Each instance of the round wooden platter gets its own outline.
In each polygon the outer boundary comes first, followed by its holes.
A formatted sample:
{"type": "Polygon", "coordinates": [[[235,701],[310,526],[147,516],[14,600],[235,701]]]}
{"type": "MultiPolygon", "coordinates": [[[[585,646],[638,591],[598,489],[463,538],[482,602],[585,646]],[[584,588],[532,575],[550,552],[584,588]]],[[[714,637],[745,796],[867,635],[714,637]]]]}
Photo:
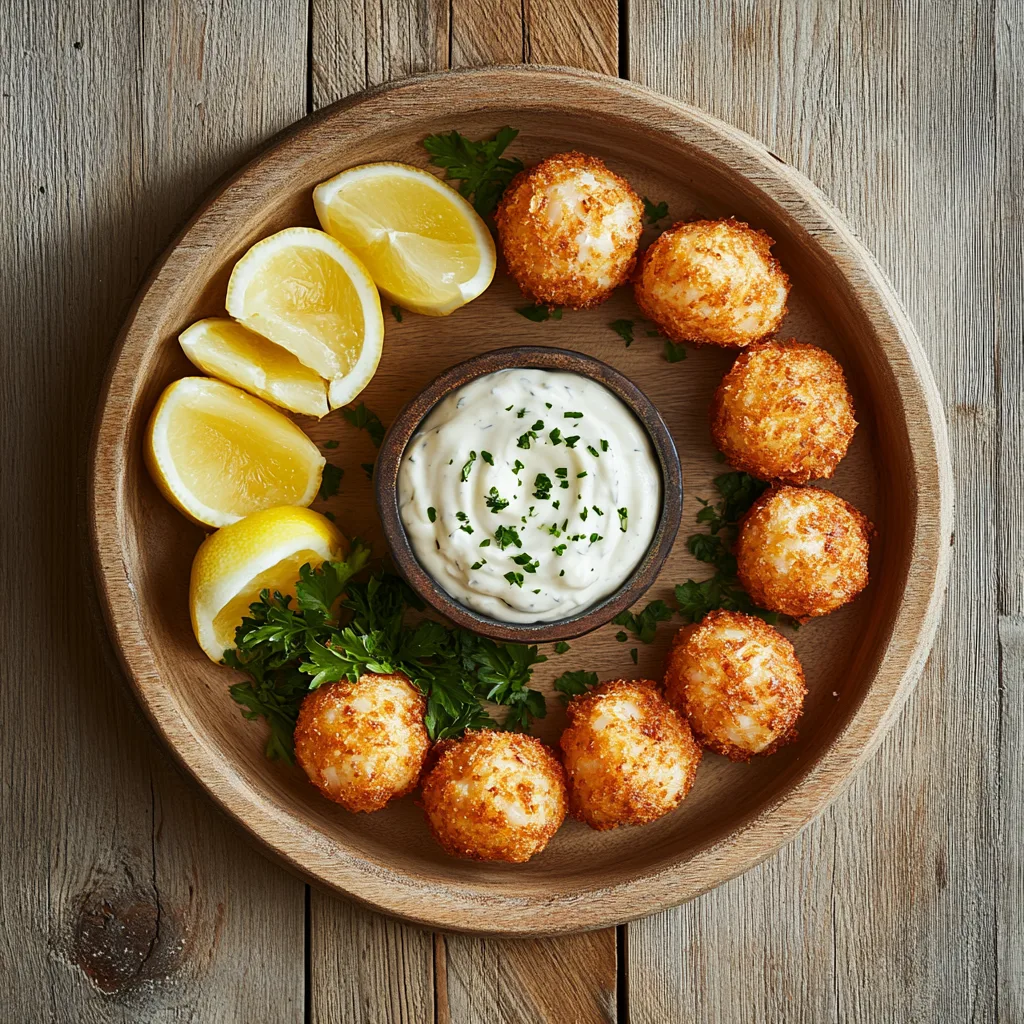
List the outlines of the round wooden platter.
{"type": "MultiPolygon", "coordinates": [[[[110,366],[95,429],[91,487],[92,542],[108,623],[139,700],[180,762],[224,809],[283,861],[323,884],[385,911],[442,928],[512,934],[549,934],[608,925],[678,904],[747,869],[786,843],[833,798],[883,735],[924,663],[937,622],[952,530],[952,483],[942,410],[919,343],[890,285],[841,218],[808,181],[749,137],[701,112],[621,81],[564,69],[496,68],[412,79],[329,108],[290,129],[207,200],[156,265],[128,318],[110,366]],[[431,841],[413,797],[372,815],[352,815],[320,797],[298,769],[263,758],[264,727],[244,720],[226,692],[234,673],[208,662],[192,638],[187,608],[188,565],[204,535],[163,501],[142,465],[144,425],[163,387],[193,370],[176,344],[179,331],[201,316],[221,315],[229,270],[252,243],[288,225],[315,225],[312,187],[343,168],[369,161],[396,160],[427,166],[422,137],[451,129],[481,139],[506,123],[521,130],[509,153],[527,161],[572,148],[598,155],[647,197],[668,203],[672,220],[732,214],[768,231],[794,286],[782,333],[832,350],[847,371],[860,423],[851,451],[828,486],[865,511],[877,526],[869,588],[851,605],[792,634],[810,688],[797,742],[773,756],[741,765],[707,754],[692,793],[678,810],[651,826],[598,833],[569,820],[542,854],[525,865],[482,864],[449,858],[431,841]]],[[[390,317],[381,368],[361,398],[387,424],[408,399],[451,364],[490,349],[517,343],[568,347],[601,358],[629,376],[654,400],[674,436],[682,463],[686,498],[679,540],[647,599],[671,599],[673,584],[710,574],[685,549],[700,497],[713,498],[712,477],[723,471],[707,434],[707,403],[732,357],[725,351],[691,348],[685,361],[670,364],[640,323],[629,348],[608,325],[617,318],[640,320],[627,288],[596,309],[537,324],[515,313],[523,301],[502,269],[484,296],[447,318],[390,317]]],[[[313,507],[332,511],[347,533],[384,545],[364,464],[375,458],[370,439],[334,414],[301,424],[317,442],[340,441],[326,456],[346,470],[340,494],[313,507]]],[[[568,668],[594,670],[603,678],[659,677],[676,622],[663,624],[653,645],[639,647],[637,666],[611,625],[577,641],[534,672],[540,689],[568,668]]],[[[536,731],[554,743],[565,718],[558,698],[549,696],[549,714],[536,731]]]]}

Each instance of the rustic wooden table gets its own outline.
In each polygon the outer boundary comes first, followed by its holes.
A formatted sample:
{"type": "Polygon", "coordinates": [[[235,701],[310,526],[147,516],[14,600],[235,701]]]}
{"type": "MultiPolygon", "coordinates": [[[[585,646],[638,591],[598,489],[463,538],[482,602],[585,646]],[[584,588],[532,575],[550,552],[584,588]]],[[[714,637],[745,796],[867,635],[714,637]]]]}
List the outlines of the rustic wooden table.
{"type": "Polygon", "coordinates": [[[4,490],[2,748],[0,844],[0,1018],[11,1021],[385,1022],[1016,1021],[1024,1019],[1024,368],[1022,325],[1024,102],[1024,16],[1014,1],[906,3],[607,0],[236,0],[23,0],[0,9],[2,108],[0,219],[4,490]],[[415,71],[516,61],[575,65],[629,78],[699,106],[747,130],[811,177],[845,212],[892,278],[917,324],[946,404],[958,491],[955,563],[944,623],[924,677],[886,742],[846,794],[793,844],[756,870],[681,908],[625,927],[570,938],[516,942],[434,934],[375,915],[310,887],[266,859],[175,770],[140,716],[107,648],[93,605],[81,531],[83,463],[98,382],[122,317],[146,269],[193,203],[279,129],[338,98],[415,71]]]}

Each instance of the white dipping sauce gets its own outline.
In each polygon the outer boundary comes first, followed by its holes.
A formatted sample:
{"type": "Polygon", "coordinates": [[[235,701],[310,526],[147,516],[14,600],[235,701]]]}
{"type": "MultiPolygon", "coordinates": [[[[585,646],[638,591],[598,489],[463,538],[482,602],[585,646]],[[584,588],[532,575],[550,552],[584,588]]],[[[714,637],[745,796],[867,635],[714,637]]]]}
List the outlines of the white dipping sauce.
{"type": "Polygon", "coordinates": [[[400,514],[415,555],[428,574],[458,602],[489,618],[512,623],[551,622],[579,613],[616,590],[632,573],[651,543],[661,511],[661,475],[648,435],[629,408],[603,385],[577,374],[533,369],[511,369],[480,377],[443,399],[426,418],[404,452],[398,479],[400,514]]]}

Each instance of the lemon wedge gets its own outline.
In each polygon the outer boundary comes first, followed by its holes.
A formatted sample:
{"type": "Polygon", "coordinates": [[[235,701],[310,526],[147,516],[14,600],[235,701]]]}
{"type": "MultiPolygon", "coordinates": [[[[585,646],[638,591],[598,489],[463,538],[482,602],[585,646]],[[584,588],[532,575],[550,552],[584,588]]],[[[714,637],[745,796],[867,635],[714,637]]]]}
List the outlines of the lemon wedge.
{"type": "Polygon", "coordinates": [[[280,505],[308,506],[317,494],[325,461],[309,438],[282,413],[238,388],[211,378],[189,377],[173,382],[164,391],[152,415],[146,432],[144,454],[149,470],[164,496],[189,518],[203,525],[218,527],[232,523],[256,511],[280,505]]]}
{"type": "Polygon", "coordinates": [[[227,286],[226,309],[232,317],[294,354],[298,360],[328,381],[328,400],[332,409],[348,403],[370,382],[380,360],[383,338],[383,321],[379,295],[367,270],[356,256],[330,235],[316,229],[297,227],[284,230],[255,244],[234,267],[227,286]]]}
{"type": "Polygon", "coordinates": [[[324,560],[336,560],[347,554],[349,545],[339,530],[322,515],[306,508],[278,507],[257,512],[210,535],[198,549],[192,565],[189,593],[190,614],[195,635],[204,652],[215,662],[221,662],[225,650],[235,649],[235,630],[264,589],[294,596],[300,568],[307,563],[317,568],[324,560]]]}
{"type": "Polygon", "coordinates": [[[179,342],[186,356],[201,370],[290,411],[320,418],[329,413],[326,382],[314,371],[302,364],[292,353],[234,320],[223,318],[208,318],[193,324],[179,336],[179,342]]]}
{"type": "Polygon", "coordinates": [[[372,163],[351,168],[318,185],[313,194],[315,208],[322,227],[349,247],[365,264],[381,292],[391,301],[415,312],[430,315],[446,315],[480,295],[489,285],[495,272],[495,247],[489,230],[474,208],[454,189],[423,169],[397,163],[372,163]]]}

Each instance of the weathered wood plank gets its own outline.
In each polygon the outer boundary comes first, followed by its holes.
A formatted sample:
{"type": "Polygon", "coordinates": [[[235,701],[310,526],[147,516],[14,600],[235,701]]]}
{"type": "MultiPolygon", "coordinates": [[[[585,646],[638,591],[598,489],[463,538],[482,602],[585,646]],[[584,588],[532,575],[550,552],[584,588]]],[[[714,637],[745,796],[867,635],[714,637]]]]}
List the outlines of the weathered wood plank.
{"type": "Polygon", "coordinates": [[[36,2],[5,5],[0,12],[0,76],[6,129],[0,141],[0,250],[5,256],[0,301],[5,325],[2,426],[8,488],[1,572],[5,593],[18,595],[3,617],[4,676],[0,698],[5,729],[1,802],[0,991],[4,1019],[30,1021],[301,1020],[303,1012],[303,887],[248,846],[207,800],[172,769],[106,653],[104,631],[92,610],[85,561],[69,523],[82,522],[75,503],[97,386],[121,317],[146,267],[203,189],[246,151],[300,114],[303,96],[304,13],[294,5],[243,6],[224,13],[218,4],[125,4],[36,2]],[[255,80],[241,71],[257,65],[269,73],[255,80]],[[239,102],[239,80],[249,92],[239,102]]]}
{"type": "Polygon", "coordinates": [[[991,123],[993,25],[988,11],[965,5],[914,5],[899,11],[879,5],[695,4],[672,20],[658,4],[635,0],[630,5],[630,73],[635,79],[703,107],[759,136],[774,151],[809,174],[845,211],[903,293],[929,353],[947,406],[960,498],[956,558],[945,624],[924,679],[893,733],[845,797],[784,854],[747,876],[671,914],[629,927],[630,1010],[633,1021],[664,1020],[667,974],[676,978],[671,1003],[680,1019],[846,1020],[995,1019],[996,760],[983,755],[998,745],[998,681],[995,592],[995,430],[992,318],[978,296],[993,293],[990,249],[992,144],[978,126],[991,123]],[[759,899],[737,899],[737,888],[748,886],[759,899]],[[766,962],[780,969],[777,976],[759,969],[766,962]],[[944,281],[941,303],[935,300],[936,281],[944,281]]]}
{"type": "Polygon", "coordinates": [[[1024,261],[1024,190],[1019,177],[1024,151],[1024,12],[1018,3],[996,2],[995,207],[995,332],[998,397],[999,482],[998,505],[1000,560],[1000,688],[998,774],[1000,851],[995,912],[998,1019],[1005,1022],[1024,1019],[1024,770],[1024,503],[1024,414],[1020,405],[1024,387],[1024,355],[1020,349],[1024,325],[1024,285],[1021,272],[1024,261]]]}

